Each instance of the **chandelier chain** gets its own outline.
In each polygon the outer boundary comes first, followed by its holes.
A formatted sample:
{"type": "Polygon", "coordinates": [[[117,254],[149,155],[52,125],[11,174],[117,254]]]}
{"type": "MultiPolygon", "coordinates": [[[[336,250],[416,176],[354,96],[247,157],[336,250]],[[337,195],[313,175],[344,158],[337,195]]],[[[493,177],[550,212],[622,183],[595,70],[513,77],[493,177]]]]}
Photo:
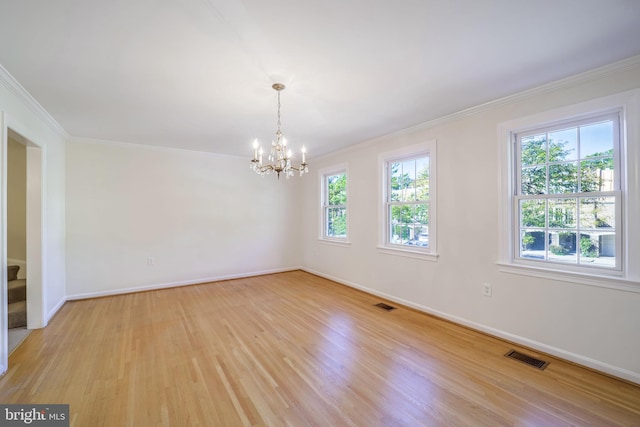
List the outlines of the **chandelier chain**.
{"type": "Polygon", "coordinates": [[[280,135],[281,133],[281,113],[280,90],[278,90],[277,93],[277,134],[280,135]]]}

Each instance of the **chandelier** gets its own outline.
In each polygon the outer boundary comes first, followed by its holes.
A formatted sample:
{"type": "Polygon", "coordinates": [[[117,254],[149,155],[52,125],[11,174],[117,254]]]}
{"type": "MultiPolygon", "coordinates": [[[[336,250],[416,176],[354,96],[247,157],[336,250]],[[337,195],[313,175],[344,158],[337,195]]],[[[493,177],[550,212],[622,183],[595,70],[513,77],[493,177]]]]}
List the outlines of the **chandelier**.
{"type": "Polygon", "coordinates": [[[285,85],[280,83],[276,83],[271,86],[277,92],[277,130],[274,139],[271,144],[271,148],[267,164],[263,164],[263,150],[256,138],[253,144],[254,153],[250,168],[260,175],[266,175],[275,172],[279,180],[281,172],[287,178],[294,175],[297,171],[301,176],[308,171],[306,160],[306,151],[304,145],[301,150],[302,156],[302,163],[297,167],[292,165],[292,151],[287,146],[287,142],[281,131],[280,96],[280,92],[285,89],[285,85]]]}

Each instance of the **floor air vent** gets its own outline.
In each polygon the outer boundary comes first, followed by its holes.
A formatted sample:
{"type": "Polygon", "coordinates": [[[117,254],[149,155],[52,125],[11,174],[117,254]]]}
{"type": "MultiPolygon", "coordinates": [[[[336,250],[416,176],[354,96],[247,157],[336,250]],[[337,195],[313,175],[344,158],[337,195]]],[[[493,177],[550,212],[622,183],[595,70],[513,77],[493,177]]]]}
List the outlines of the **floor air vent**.
{"type": "Polygon", "coordinates": [[[395,309],[397,308],[384,303],[379,303],[374,305],[374,306],[378,307],[387,311],[390,311],[395,309]]]}
{"type": "Polygon", "coordinates": [[[512,350],[505,354],[505,356],[516,360],[534,367],[541,370],[545,369],[549,362],[544,361],[527,355],[514,350],[512,350]]]}

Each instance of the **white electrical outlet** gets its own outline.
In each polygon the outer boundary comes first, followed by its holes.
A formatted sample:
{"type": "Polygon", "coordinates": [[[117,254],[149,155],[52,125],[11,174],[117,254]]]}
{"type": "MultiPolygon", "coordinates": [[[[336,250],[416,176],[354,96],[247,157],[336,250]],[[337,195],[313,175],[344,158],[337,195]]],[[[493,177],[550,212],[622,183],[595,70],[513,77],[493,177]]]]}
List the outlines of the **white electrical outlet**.
{"type": "Polygon", "coordinates": [[[492,285],[488,283],[484,283],[483,286],[483,295],[489,297],[493,296],[492,295],[492,285]]]}
{"type": "Polygon", "coordinates": [[[148,257],[147,260],[147,265],[154,265],[155,260],[154,259],[153,257],[148,257]]]}

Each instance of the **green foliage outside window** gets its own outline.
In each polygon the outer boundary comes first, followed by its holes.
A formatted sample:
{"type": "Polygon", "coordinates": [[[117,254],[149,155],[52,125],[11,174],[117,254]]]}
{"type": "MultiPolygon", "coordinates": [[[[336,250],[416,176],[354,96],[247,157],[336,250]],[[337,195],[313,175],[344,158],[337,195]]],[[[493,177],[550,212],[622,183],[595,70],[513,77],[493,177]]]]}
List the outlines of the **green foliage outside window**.
{"type": "Polygon", "coordinates": [[[599,249],[597,243],[588,236],[583,235],[580,239],[580,252],[582,256],[594,258],[599,256],[599,249]]]}
{"type": "Polygon", "coordinates": [[[347,196],[346,193],[346,174],[342,174],[334,175],[327,177],[328,187],[328,205],[346,205],[347,196]]]}
{"type": "Polygon", "coordinates": [[[429,178],[428,157],[420,157],[412,159],[390,163],[390,189],[389,200],[396,203],[390,204],[389,218],[391,230],[390,241],[393,243],[422,246],[428,246],[428,234],[429,214],[428,210],[429,190],[429,178]]]}
{"type": "MultiPolygon", "coordinates": [[[[614,200],[610,197],[577,197],[582,193],[610,191],[613,183],[614,159],[613,148],[589,153],[579,138],[583,136],[582,129],[578,127],[558,131],[522,137],[520,141],[521,179],[520,194],[526,198],[520,200],[520,228],[555,229],[567,229],[574,237],[579,230],[612,227],[613,220],[610,208],[614,200]],[[527,199],[526,196],[549,195],[562,195],[560,194],[574,195],[566,198],[548,197],[527,199]],[[576,223],[578,209],[581,217],[580,225],[576,223]],[[578,145],[586,154],[578,153],[578,145]]],[[[581,256],[593,258],[600,256],[598,242],[585,235],[580,235],[579,248],[581,256]]],[[[559,242],[549,245],[549,251],[555,255],[565,255],[576,252],[575,239],[560,238],[559,242]]],[[[525,233],[522,237],[523,250],[530,250],[534,244],[535,238],[529,233],[525,233]]],[[[607,144],[606,140],[597,142],[607,144]]]]}
{"type": "Polygon", "coordinates": [[[533,245],[535,242],[535,237],[530,234],[526,233],[522,238],[522,243],[525,249],[529,249],[531,245],[533,245]]]}
{"type": "Polygon", "coordinates": [[[347,199],[346,186],[347,182],[346,173],[334,175],[326,177],[327,189],[327,213],[327,228],[326,232],[328,237],[346,237],[347,225],[347,214],[346,207],[347,199]]]}

